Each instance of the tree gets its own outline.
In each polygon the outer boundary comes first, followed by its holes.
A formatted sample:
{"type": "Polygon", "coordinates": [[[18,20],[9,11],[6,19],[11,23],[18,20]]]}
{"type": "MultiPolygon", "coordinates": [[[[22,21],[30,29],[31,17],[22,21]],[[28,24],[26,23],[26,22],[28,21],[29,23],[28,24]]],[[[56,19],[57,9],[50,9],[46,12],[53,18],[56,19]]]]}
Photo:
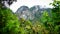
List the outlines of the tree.
{"type": "Polygon", "coordinates": [[[47,22],[51,21],[50,15],[49,15],[47,11],[44,11],[42,15],[41,16],[41,22],[44,22],[42,23],[47,22]]]}
{"type": "Polygon", "coordinates": [[[52,15],[53,21],[57,23],[58,25],[60,21],[60,1],[58,1],[54,0],[53,4],[52,5],[54,6],[52,10],[52,15]]]}
{"type": "Polygon", "coordinates": [[[18,0],[0,0],[0,5],[2,5],[4,7],[10,8],[8,7],[15,1],[16,2],[18,0]]]}
{"type": "MultiPolygon", "coordinates": [[[[49,34],[53,34],[54,32],[53,31],[54,27],[53,29],[54,23],[52,21],[51,14],[50,14],[46,11],[45,10],[41,16],[41,21],[46,28],[49,32],[49,34]]],[[[50,13],[51,13],[51,12],[50,11],[50,13]]]]}
{"type": "Polygon", "coordinates": [[[31,26],[32,28],[32,23],[28,20],[26,20],[22,18],[20,18],[20,34],[31,34],[32,31],[31,26]]]}
{"type": "Polygon", "coordinates": [[[16,18],[16,14],[15,16],[12,11],[10,9],[6,8],[2,8],[2,6],[0,6],[0,33],[3,34],[17,34],[19,31],[19,26],[20,26],[17,16],[16,18]]]}
{"type": "Polygon", "coordinates": [[[52,4],[53,8],[52,9],[52,20],[54,23],[54,30],[55,34],[60,34],[60,1],[56,0],[54,0],[54,2],[52,4]]]}

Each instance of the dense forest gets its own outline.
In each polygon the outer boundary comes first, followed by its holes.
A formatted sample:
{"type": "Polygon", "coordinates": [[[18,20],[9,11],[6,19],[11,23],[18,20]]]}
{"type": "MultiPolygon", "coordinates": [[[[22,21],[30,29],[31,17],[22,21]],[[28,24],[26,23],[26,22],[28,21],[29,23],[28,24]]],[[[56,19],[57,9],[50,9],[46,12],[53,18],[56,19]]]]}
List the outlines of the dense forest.
{"type": "Polygon", "coordinates": [[[52,7],[54,8],[50,9],[50,15],[46,10],[42,13],[41,18],[38,18],[38,20],[35,20],[34,24],[33,22],[29,20],[24,20],[26,19],[22,18],[19,19],[16,14],[12,12],[9,8],[6,8],[1,5],[4,5],[0,3],[0,34],[60,34],[60,1],[54,0],[52,4],[51,2],[50,5],[54,6],[52,7]]]}

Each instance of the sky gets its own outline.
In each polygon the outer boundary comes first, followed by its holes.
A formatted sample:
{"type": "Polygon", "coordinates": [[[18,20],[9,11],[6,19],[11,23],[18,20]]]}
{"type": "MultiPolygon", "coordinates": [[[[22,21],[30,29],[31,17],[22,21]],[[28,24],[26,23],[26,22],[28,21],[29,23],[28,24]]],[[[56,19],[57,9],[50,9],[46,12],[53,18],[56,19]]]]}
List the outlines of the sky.
{"type": "Polygon", "coordinates": [[[41,7],[48,8],[52,8],[52,6],[48,4],[54,2],[51,0],[17,0],[17,2],[13,2],[13,3],[10,7],[10,9],[14,12],[16,12],[19,7],[24,6],[28,6],[30,8],[35,5],[40,5],[41,7]]]}

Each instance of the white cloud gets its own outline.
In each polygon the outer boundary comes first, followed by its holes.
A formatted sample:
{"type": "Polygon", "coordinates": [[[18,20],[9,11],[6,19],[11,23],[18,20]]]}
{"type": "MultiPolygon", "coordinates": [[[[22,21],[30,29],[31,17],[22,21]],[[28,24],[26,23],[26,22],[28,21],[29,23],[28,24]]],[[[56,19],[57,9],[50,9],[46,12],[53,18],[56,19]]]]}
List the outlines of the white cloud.
{"type": "Polygon", "coordinates": [[[17,0],[17,2],[12,4],[10,7],[13,11],[13,12],[17,12],[15,11],[20,7],[24,5],[29,7],[29,8],[35,5],[41,5],[42,7],[46,6],[44,7],[51,7],[53,6],[49,6],[49,2],[50,3],[53,1],[51,0],[17,0]]]}

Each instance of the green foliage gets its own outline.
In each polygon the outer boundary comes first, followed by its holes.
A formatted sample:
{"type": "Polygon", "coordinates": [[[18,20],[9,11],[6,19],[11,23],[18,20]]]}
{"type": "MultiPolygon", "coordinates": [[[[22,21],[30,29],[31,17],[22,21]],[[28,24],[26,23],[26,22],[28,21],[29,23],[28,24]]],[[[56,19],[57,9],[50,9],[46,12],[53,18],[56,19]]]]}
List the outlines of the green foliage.
{"type": "Polygon", "coordinates": [[[47,11],[44,11],[42,15],[41,16],[41,22],[50,22],[51,20],[51,19],[47,11]]]}
{"type": "Polygon", "coordinates": [[[56,1],[56,0],[54,0],[54,2],[52,3],[52,5],[55,6],[51,9],[51,14],[48,13],[47,11],[44,11],[40,17],[40,18],[38,18],[39,20],[35,20],[35,22],[32,22],[28,20],[25,20],[26,19],[20,18],[19,21],[15,14],[10,9],[7,8],[3,8],[2,5],[0,5],[0,32],[1,34],[60,34],[60,1],[56,1]],[[40,21],[39,21],[40,20],[40,21]]]}
{"type": "Polygon", "coordinates": [[[52,18],[53,18],[55,22],[60,22],[60,1],[57,1],[55,0],[52,5],[55,7],[52,9],[52,18]]]}
{"type": "Polygon", "coordinates": [[[34,22],[36,23],[32,23],[28,20],[24,20],[22,17],[20,20],[20,34],[45,34],[43,33],[48,34],[49,32],[43,24],[38,21],[34,22]]]}
{"type": "Polygon", "coordinates": [[[26,20],[25,21],[22,17],[20,20],[20,25],[21,31],[20,29],[20,34],[26,34],[30,33],[32,25],[32,23],[30,21],[26,20]]]}
{"type": "Polygon", "coordinates": [[[0,30],[1,34],[14,34],[18,33],[19,25],[20,25],[18,21],[18,17],[17,19],[16,15],[14,15],[10,9],[4,8],[0,8],[0,30]]]}
{"type": "Polygon", "coordinates": [[[54,0],[54,3],[53,1],[52,6],[54,6],[52,9],[51,15],[52,13],[51,17],[52,15],[52,21],[54,24],[54,34],[60,34],[60,28],[59,30],[60,26],[60,1],[54,0]]]}

